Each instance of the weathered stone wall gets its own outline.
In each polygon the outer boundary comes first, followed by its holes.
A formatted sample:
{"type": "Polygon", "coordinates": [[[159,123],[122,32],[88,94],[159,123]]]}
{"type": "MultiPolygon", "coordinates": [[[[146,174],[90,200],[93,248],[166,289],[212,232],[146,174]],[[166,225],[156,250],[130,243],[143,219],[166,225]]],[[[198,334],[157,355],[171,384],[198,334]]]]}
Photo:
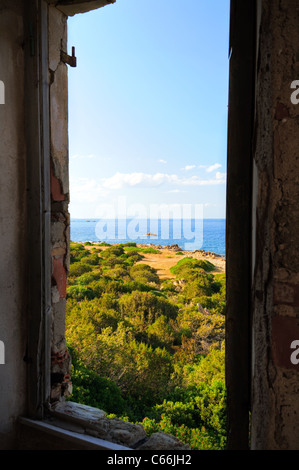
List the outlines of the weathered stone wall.
{"type": "Polygon", "coordinates": [[[23,16],[23,0],[3,0],[0,6],[0,79],[5,85],[5,104],[0,104],[0,186],[1,190],[0,211],[0,339],[4,343],[5,351],[5,364],[0,364],[0,448],[4,448],[13,442],[14,426],[16,417],[24,412],[26,393],[26,377],[25,364],[23,360],[26,348],[26,292],[25,273],[26,251],[26,156],[24,123],[26,118],[24,110],[24,58],[23,43],[24,39],[23,16]]]}
{"type": "Polygon", "coordinates": [[[299,402],[298,398],[299,382],[299,366],[291,362],[291,341],[299,339],[299,209],[298,201],[299,191],[299,104],[291,103],[291,83],[299,78],[299,9],[297,0],[274,0],[270,2],[264,0],[258,3],[260,18],[257,66],[256,107],[256,141],[255,145],[253,195],[254,204],[253,223],[255,230],[254,238],[253,281],[253,368],[251,445],[253,449],[299,449],[299,402]]]}
{"type": "Polygon", "coordinates": [[[52,302],[51,377],[52,381],[51,399],[55,401],[70,393],[70,358],[66,347],[65,332],[66,288],[69,259],[70,219],[68,211],[69,195],[68,160],[68,83],[67,66],[61,59],[61,51],[67,52],[67,17],[53,6],[49,6],[49,49],[50,101],[50,140],[51,162],[51,240],[52,270],[52,302]]]}

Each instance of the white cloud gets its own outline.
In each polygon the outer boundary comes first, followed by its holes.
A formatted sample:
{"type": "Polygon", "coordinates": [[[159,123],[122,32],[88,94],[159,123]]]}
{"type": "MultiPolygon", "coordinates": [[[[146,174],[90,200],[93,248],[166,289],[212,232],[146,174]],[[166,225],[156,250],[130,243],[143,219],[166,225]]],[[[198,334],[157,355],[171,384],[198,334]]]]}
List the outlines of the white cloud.
{"type": "Polygon", "coordinates": [[[174,174],[159,173],[153,174],[148,174],[140,172],[129,173],[127,174],[118,172],[111,177],[104,180],[103,185],[104,188],[117,190],[126,187],[143,187],[141,188],[157,187],[165,184],[169,184],[179,186],[192,186],[213,185],[224,184],[226,175],[225,173],[217,172],[216,177],[208,180],[202,179],[198,176],[194,175],[190,177],[181,178],[174,174]]]}
{"type": "Polygon", "coordinates": [[[169,193],[185,193],[186,191],[178,189],[175,189],[167,191],[169,193]]]}
{"type": "Polygon", "coordinates": [[[183,169],[182,167],[183,170],[188,171],[189,171],[195,168],[197,166],[193,165],[186,165],[183,169]]]}
{"type": "Polygon", "coordinates": [[[216,172],[216,176],[215,174],[217,180],[222,180],[226,179],[226,173],[218,172],[216,172]]]}
{"type": "Polygon", "coordinates": [[[206,170],[207,172],[211,172],[221,167],[222,165],[218,163],[216,163],[212,165],[207,167],[206,170]]]}
{"type": "Polygon", "coordinates": [[[167,161],[163,159],[159,159],[161,160],[157,160],[161,163],[166,164],[167,162],[167,161]]]}
{"type": "MultiPolygon", "coordinates": [[[[225,177],[223,176],[220,177],[220,172],[219,176],[214,179],[205,180],[200,178],[196,176],[195,177],[182,179],[179,183],[184,186],[209,186],[221,184],[225,184],[225,177]]],[[[221,174],[221,175],[225,175],[226,174],[221,174]]]]}
{"type": "Polygon", "coordinates": [[[144,187],[153,187],[158,186],[164,183],[171,183],[179,181],[177,175],[170,175],[162,173],[148,174],[140,172],[136,172],[127,174],[121,173],[118,172],[111,177],[106,179],[103,184],[104,188],[115,189],[120,189],[124,187],[135,187],[139,186],[144,187]]]}
{"type": "Polygon", "coordinates": [[[108,191],[104,188],[97,181],[93,179],[83,178],[78,178],[76,179],[70,179],[70,196],[71,202],[86,202],[91,203],[96,202],[108,196],[108,191]]]}

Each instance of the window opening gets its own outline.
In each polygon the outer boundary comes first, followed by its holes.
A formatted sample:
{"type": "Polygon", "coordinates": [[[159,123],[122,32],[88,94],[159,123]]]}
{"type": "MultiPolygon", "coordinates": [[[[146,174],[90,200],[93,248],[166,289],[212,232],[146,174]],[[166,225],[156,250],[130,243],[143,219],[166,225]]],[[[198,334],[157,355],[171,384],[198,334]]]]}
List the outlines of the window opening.
{"type": "Polygon", "coordinates": [[[122,2],[68,19],[68,45],[76,47],[77,67],[69,70],[69,128],[71,232],[70,263],[67,291],[66,336],[72,359],[73,400],[99,408],[111,415],[142,423],[148,433],[163,430],[175,435],[195,449],[225,447],[226,425],[224,362],[225,288],[225,236],[229,7],[229,1],[217,0],[217,6],[191,0],[183,10],[178,2],[122,2]]]}

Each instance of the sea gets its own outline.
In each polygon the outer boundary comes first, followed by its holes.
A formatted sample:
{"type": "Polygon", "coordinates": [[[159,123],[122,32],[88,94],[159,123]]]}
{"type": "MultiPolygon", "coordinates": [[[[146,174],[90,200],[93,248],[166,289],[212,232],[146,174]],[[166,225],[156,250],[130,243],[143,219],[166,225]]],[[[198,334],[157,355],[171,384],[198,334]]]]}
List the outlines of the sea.
{"type": "Polygon", "coordinates": [[[70,232],[72,242],[105,242],[111,244],[134,242],[138,244],[155,245],[167,246],[168,245],[178,245],[181,249],[186,251],[201,250],[214,253],[225,256],[225,239],[226,219],[184,219],[157,220],[143,219],[139,219],[71,219],[70,232]]]}

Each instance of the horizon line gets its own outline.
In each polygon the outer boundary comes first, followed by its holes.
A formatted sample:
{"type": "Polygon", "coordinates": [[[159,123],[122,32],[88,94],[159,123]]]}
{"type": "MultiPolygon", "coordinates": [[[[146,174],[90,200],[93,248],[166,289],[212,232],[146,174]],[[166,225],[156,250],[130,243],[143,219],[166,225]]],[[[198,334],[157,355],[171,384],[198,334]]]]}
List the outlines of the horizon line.
{"type": "MultiPolygon", "coordinates": [[[[134,216],[130,217],[116,217],[112,218],[108,217],[103,218],[87,217],[71,217],[70,220],[121,220],[130,219],[143,220],[148,220],[152,219],[150,217],[146,218],[141,218],[139,219],[134,216]]],[[[191,220],[226,220],[226,217],[207,217],[196,219],[192,216],[191,220]]],[[[180,218],[166,218],[160,217],[162,218],[155,218],[151,220],[190,220],[190,218],[183,219],[182,217],[180,218]]]]}

